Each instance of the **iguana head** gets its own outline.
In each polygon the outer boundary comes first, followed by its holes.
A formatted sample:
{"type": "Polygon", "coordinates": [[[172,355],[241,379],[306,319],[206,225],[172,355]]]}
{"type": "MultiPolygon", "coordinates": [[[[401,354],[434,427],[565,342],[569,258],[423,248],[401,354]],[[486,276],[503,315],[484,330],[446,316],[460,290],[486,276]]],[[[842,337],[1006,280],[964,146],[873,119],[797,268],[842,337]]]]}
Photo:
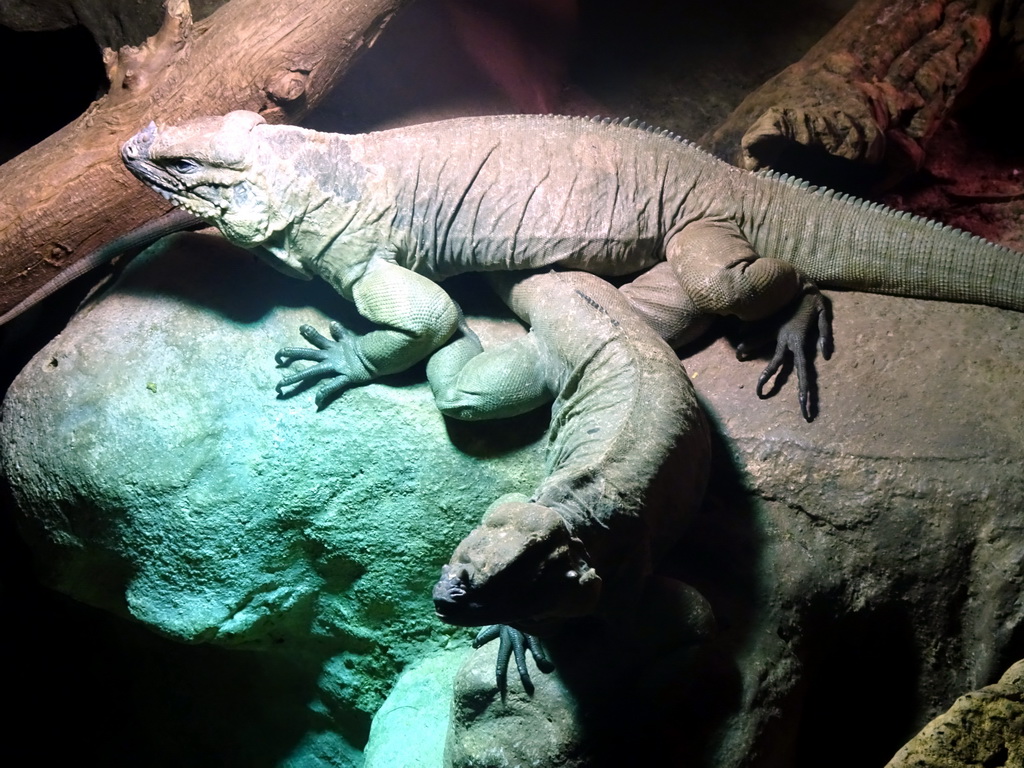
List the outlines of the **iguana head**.
{"type": "Polygon", "coordinates": [[[561,517],[552,509],[537,504],[517,501],[497,504],[485,515],[480,526],[472,531],[457,547],[433,591],[436,614],[447,623],[466,626],[501,624],[532,627],[553,620],[593,613],[601,593],[601,579],[588,563],[584,545],[570,533],[561,517]]]}
{"type": "MultiPolygon", "coordinates": [[[[176,205],[218,227],[229,240],[244,247],[261,246],[292,222],[293,214],[285,208],[288,196],[273,188],[273,183],[285,184],[287,179],[279,171],[262,135],[266,121],[254,112],[236,111],[221,117],[205,117],[173,126],[158,128],[153,122],[122,145],[121,156],[128,169],[139,179],[176,205]]],[[[304,268],[297,262],[288,265],[304,273],[304,268]]]]}

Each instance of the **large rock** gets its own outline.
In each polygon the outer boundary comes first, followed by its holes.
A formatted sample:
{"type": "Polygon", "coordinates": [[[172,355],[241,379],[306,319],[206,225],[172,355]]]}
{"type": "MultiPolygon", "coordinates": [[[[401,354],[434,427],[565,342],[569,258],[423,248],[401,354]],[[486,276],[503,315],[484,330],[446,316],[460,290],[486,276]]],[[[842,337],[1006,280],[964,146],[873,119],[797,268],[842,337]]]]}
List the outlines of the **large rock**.
{"type": "Polygon", "coordinates": [[[528,695],[516,679],[515,663],[510,672],[513,681],[506,692],[499,692],[494,685],[494,646],[484,646],[471,654],[454,679],[452,688],[453,704],[444,761],[436,764],[440,768],[513,768],[517,766],[546,765],[568,768],[585,768],[593,764],[593,750],[588,744],[577,700],[558,674],[542,674],[531,655],[527,654],[527,669],[536,690],[528,695]]]}
{"type": "MultiPolygon", "coordinates": [[[[190,237],[158,249],[39,355],[19,377],[5,402],[2,429],[4,470],[18,493],[25,534],[56,588],[180,639],[296,653],[319,673],[308,735],[280,765],[355,764],[369,718],[404,665],[466,637],[434,621],[428,589],[451,550],[500,492],[528,490],[540,476],[543,417],[491,426],[446,424],[434,410],[420,370],[349,393],[318,414],[309,391],[276,400],[273,350],[296,339],[296,325],[331,315],[353,323],[351,309],[324,287],[285,281],[231,248],[190,237]]],[[[723,339],[689,357],[687,366],[719,428],[717,471],[708,502],[665,568],[708,595],[721,628],[717,638],[680,661],[637,668],[617,726],[631,736],[607,741],[601,752],[610,764],[626,764],[652,743],[681,764],[728,766],[800,766],[830,746],[831,765],[879,765],[961,692],[993,682],[1012,660],[1022,657],[1024,456],[1024,337],[1019,313],[854,294],[835,295],[836,356],[819,364],[820,417],[810,425],[801,419],[791,379],[773,400],[759,403],[752,388],[761,364],[739,364],[723,339]]],[[[514,326],[481,324],[480,329],[497,336],[514,326]]]]}
{"type": "Polygon", "coordinates": [[[415,657],[471,636],[435,620],[430,591],[455,544],[475,525],[490,502],[506,492],[531,490],[541,476],[544,415],[517,421],[517,428],[445,424],[419,372],[348,393],[319,413],[308,390],[287,399],[276,398],[274,352],[284,344],[303,343],[296,332],[303,321],[326,327],[325,312],[351,319],[351,308],[323,284],[302,283],[278,275],[216,237],[182,236],[133,264],[115,290],[89,307],[24,369],[5,400],[2,428],[4,470],[23,510],[22,527],[49,586],[180,640],[254,649],[281,650],[320,666],[315,714],[352,732],[364,731],[402,666],[415,657]]]}
{"type": "Polygon", "coordinates": [[[1024,661],[1018,661],[994,684],[963,696],[956,701],[950,709],[931,722],[887,763],[886,768],[959,768],[963,766],[1024,766],[1024,661]]]}
{"type": "Polygon", "coordinates": [[[724,437],[710,499],[679,553],[678,573],[709,597],[723,630],[705,667],[715,669],[699,687],[706,705],[692,725],[694,743],[714,756],[714,765],[777,766],[815,764],[814,755],[828,754],[830,765],[881,765],[918,729],[962,692],[995,681],[1008,664],[1024,655],[1024,484],[1020,468],[1024,465],[1024,316],[990,308],[837,292],[833,297],[836,353],[831,361],[817,363],[821,415],[809,425],[800,418],[792,379],[772,400],[758,403],[752,387],[761,364],[737,364],[723,339],[685,361],[724,437]],[[719,729],[710,740],[701,735],[708,727],[719,729]]]}

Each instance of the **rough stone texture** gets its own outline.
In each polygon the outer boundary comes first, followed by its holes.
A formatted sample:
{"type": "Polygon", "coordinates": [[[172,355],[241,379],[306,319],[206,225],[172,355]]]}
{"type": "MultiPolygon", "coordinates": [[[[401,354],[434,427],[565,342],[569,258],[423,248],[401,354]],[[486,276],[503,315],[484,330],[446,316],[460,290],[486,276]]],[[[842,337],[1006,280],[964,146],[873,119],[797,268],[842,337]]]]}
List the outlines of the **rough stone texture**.
{"type": "MultiPolygon", "coordinates": [[[[543,461],[534,440],[546,418],[509,425],[447,426],[435,412],[420,371],[353,392],[316,414],[308,391],[287,400],[274,399],[272,351],[321,310],[351,323],[349,307],[323,287],[282,279],[232,248],[191,235],[133,266],[119,289],[96,302],[26,368],[8,395],[3,418],[4,465],[26,513],[23,526],[51,585],[184,640],[285,651],[313,672],[311,720],[282,765],[356,764],[367,717],[380,704],[402,665],[467,634],[434,621],[429,588],[453,546],[499,493],[533,487],[543,461]]],[[[837,354],[818,366],[821,416],[809,425],[799,415],[792,379],[772,401],[758,402],[752,388],[761,364],[737,362],[723,339],[689,357],[687,366],[722,433],[710,501],[666,568],[710,598],[722,631],[692,659],[669,661],[637,673],[627,729],[645,744],[662,744],[672,759],[719,766],[804,766],[817,746],[858,733],[839,766],[880,764],[954,696],[987,683],[1024,651],[1022,484],[1024,413],[1024,317],[1008,311],[841,293],[834,297],[837,354]],[[886,694],[868,710],[850,702],[880,690],[886,694]]],[[[637,741],[621,740],[600,753],[609,765],[628,758],[637,741]]],[[[478,663],[489,681],[494,649],[485,647],[478,663]]],[[[470,281],[454,288],[468,307],[475,299],[470,281]]],[[[592,654],[577,665],[597,669],[609,658],[592,654]]],[[[548,727],[545,709],[520,709],[548,727]]],[[[561,744],[575,744],[572,733],[560,729],[561,744]]],[[[539,733],[538,721],[526,720],[521,728],[539,733]]]]}
{"type": "Polygon", "coordinates": [[[389,696],[374,717],[365,753],[364,768],[437,768],[442,765],[448,723],[451,707],[452,686],[457,672],[466,661],[468,648],[457,651],[442,650],[413,663],[403,670],[389,696]]]}
{"type": "Polygon", "coordinates": [[[582,768],[594,764],[592,750],[587,742],[576,699],[557,673],[543,674],[535,664],[532,655],[527,654],[527,668],[536,690],[530,697],[519,682],[514,663],[510,672],[510,683],[505,697],[500,695],[494,684],[494,645],[486,645],[471,654],[455,680],[450,728],[443,763],[444,768],[511,768],[534,765],[582,768]]]}
{"type": "Polygon", "coordinates": [[[514,662],[509,665],[507,695],[501,697],[495,687],[494,643],[474,652],[457,674],[452,695],[452,714],[445,753],[445,768],[510,768],[517,766],[572,766],[577,768],[634,764],[647,749],[652,755],[672,750],[679,740],[681,705],[696,703],[691,696],[692,684],[707,646],[714,643],[714,618],[704,597],[679,581],[654,577],[643,594],[631,606],[633,611],[615,621],[590,618],[543,637],[543,647],[555,670],[541,675],[530,652],[526,654],[529,676],[537,690],[528,697],[514,662]],[[665,717],[674,719],[669,732],[651,732],[649,722],[665,717]],[[670,710],[654,716],[654,710],[670,710]]]}
{"type": "Polygon", "coordinates": [[[723,432],[721,473],[712,484],[711,498],[680,554],[680,575],[709,597],[723,630],[712,650],[707,692],[732,690],[733,700],[704,723],[723,717],[722,741],[708,743],[718,765],[810,765],[814,744],[845,743],[842,765],[879,765],[954,696],[994,680],[1024,649],[1024,526],[1024,486],[1019,469],[1024,459],[1024,397],[1018,384],[1024,375],[1024,316],[1001,310],[852,294],[834,294],[835,357],[818,365],[821,415],[812,425],[801,422],[791,380],[773,401],[758,403],[752,387],[759,366],[729,361],[729,345],[722,340],[687,360],[688,369],[723,432]],[[868,697],[876,703],[865,711],[860,702],[868,697]]]}
{"type": "Polygon", "coordinates": [[[1018,661],[996,683],[959,698],[948,711],[931,722],[888,763],[886,768],[961,768],[965,766],[1024,766],[1024,661],[1018,661]]]}
{"type": "Polygon", "coordinates": [[[531,445],[547,425],[543,414],[508,431],[447,425],[437,412],[421,373],[353,391],[319,414],[308,390],[290,399],[276,400],[273,352],[284,343],[295,343],[300,322],[326,323],[323,309],[345,319],[352,310],[325,286],[287,280],[219,239],[190,236],[154,251],[146,264],[133,264],[117,291],[92,305],[26,367],[6,398],[3,415],[4,469],[25,512],[22,530],[36,553],[44,581],[67,595],[139,621],[179,640],[285,652],[322,664],[314,710],[332,724],[319,730],[359,731],[382,701],[401,666],[428,648],[469,636],[435,621],[430,594],[442,563],[495,497],[535,486],[542,469],[542,453],[531,445]]]}

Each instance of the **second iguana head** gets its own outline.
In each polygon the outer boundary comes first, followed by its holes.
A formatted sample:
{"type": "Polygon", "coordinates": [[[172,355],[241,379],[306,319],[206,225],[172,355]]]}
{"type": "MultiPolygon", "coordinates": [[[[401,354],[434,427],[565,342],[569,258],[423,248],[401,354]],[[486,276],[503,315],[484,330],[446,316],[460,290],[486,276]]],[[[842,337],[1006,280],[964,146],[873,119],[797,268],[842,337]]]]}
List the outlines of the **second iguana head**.
{"type": "Polygon", "coordinates": [[[602,580],[590,565],[583,544],[569,532],[563,520],[554,510],[535,503],[506,500],[495,504],[480,523],[457,547],[433,591],[435,609],[441,619],[451,624],[471,626],[490,624],[507,624],[532,632],[553,621],[589,614],[594,611],[601,595],[602,580]]]}

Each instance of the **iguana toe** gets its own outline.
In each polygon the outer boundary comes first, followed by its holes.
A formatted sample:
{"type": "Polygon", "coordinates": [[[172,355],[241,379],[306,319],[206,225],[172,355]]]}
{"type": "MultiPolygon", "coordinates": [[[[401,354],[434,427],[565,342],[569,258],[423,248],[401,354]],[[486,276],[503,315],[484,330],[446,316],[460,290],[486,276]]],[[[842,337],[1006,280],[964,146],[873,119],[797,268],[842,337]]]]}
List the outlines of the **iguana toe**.
{"type": "Polygon", "coordinates": [[[807,358],[807,340],[812,334],[811,327],[816,324],[818,335],[818,345],[823,357],[829,360],[833,349],[830,315],[827,302],[816,288],[811,288],[803,295],[792,316],[779,328],[775,352],[771,360],[758,378],[756,389],[757,396],[764,400],[774,392],[765,393],[765,387],[783,367],[787,355],[791,354],[798,381],[798,398],[802,415],[809,423],[814,417],[812,369],[807,358]]]}
{"type": "Polygon", "coordinates": [[[553,671],[554,667],[543,648],[538,638],[506,625],[490,625],[479,632],[472,645],[475,649],[495,639],[499,639],[499,645],[495,671],[497,687],[503,697],[507,691],[507,676],[509,663],[514,656],[523,687],[527,694],[532,695],[535,689],[526,664],[526,650],[530,651],[539,670],[545,674],[553,671]]]}

